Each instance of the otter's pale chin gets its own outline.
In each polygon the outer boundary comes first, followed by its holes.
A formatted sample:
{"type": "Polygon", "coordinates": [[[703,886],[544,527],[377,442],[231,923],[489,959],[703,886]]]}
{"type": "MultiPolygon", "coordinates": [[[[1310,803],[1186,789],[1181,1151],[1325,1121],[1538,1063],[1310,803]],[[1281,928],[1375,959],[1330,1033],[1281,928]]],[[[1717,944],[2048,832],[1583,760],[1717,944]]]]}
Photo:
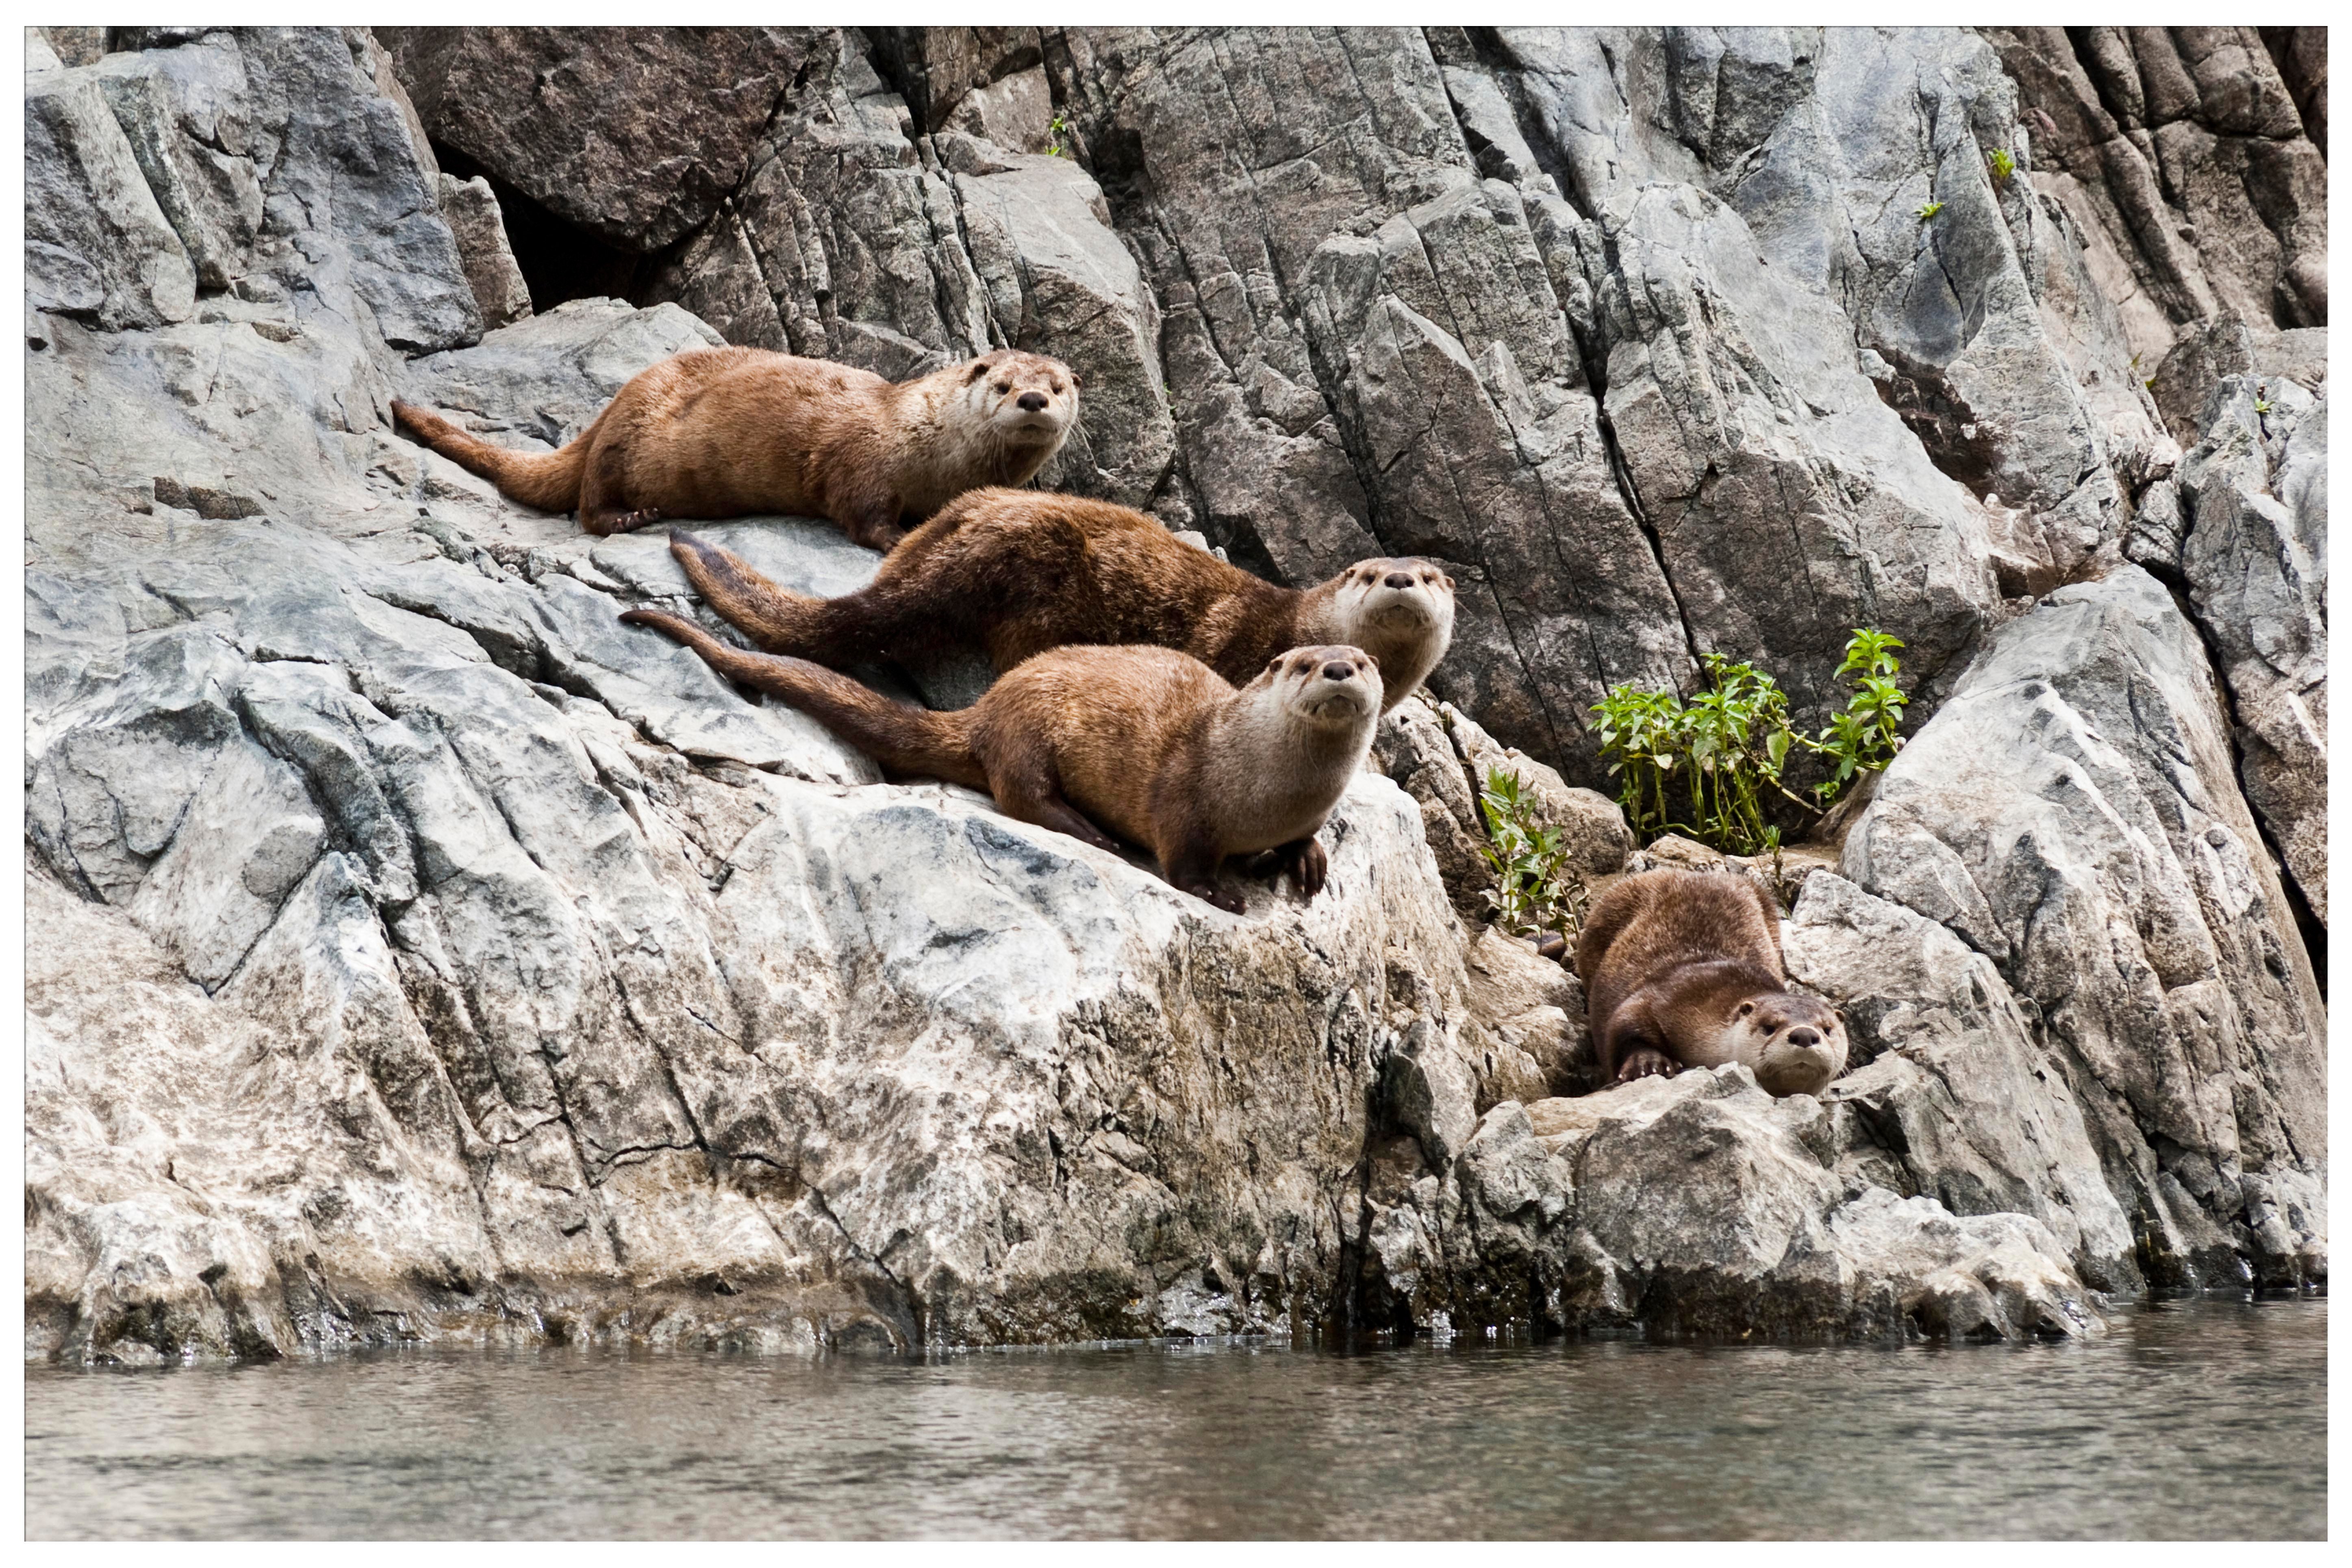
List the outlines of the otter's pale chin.
{"type": "Polygon", "coordinates": [[[1320,723],[1336,726],[1355,722],[1368,711],[1365,702],[1354,692],[1344,692],[1307,700],[1299,705],[1298,710],[1305,717],[1320,723]]]}
{"type": "Polygon", "coordinates": [[[1759,1085],[1778,1098],[1797,1094],[1816,1094],[1834,1078],[1835,1064],[1828,1053],[1806,1051],[1787,1053],[1760,1064],[1756,1072],[1759,1085]]]}

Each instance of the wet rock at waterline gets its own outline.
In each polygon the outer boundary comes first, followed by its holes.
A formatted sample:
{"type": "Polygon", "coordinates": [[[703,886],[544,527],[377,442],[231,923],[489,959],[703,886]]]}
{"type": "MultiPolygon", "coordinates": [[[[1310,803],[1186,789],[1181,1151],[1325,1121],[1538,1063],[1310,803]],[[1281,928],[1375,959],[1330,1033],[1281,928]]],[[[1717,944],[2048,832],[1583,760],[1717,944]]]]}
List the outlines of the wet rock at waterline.
{"type": "MultiPolygon", "coordinates": [[[[688,58],[660,37],[550,37],[564,92],[610,165],[499,212],[529,148],[480,141],[483,185],[444,180],[398,89],[428,126],[495,126],[514,84],[355,30],[90,29],[27,50],[28,1330],[35,1354],[125,1361],[415,1340],[823,1346],[1444,1327],[1835,1337],[2095,1333],[2098,1290],[2325,1278],[2323,1006],[2305,947],[2324,920],[2324,384],[2302,336],[2175,367],[2217,385],[2184,458],[2127,361],[2147,322],[2033,151],[2032,97],[1968,33],[1477,32],[762,32],[767,56],[688,58]],[[394,395],[430,404],[502,445],[551,449],[648,363],[721,341],[795,349],[900,375],[999,342],[1065,354],[1087,376],[1086,423],[1051,481],[1144,507],[1266,574],[1303,584],[1375,551],[1433,554],[1465,585],[1459,634],[1428,698],[1400,706],[1327,831],[1333,880],[1312,906],[1263,889],[1239,920],[945,785],[894,785],[801,715],[750,699],[617,611],[651,603],[703,616],[657,532],[605,539],[516,504],[390,428],[394,395]],[[1633,846],[1590,737],[1588,707],[1615,682],[1687,683],[1703,650],[1761,660],[1815,725],[1853,624],[1904,636],[1915,737],[1848,833],[1841,875],[1793,850],[1779,869],[1791,970],[1855,1019],[1856,1068],[1819,1096],[1774,1101],[1736,1069],[1594,1093],[1575,974],[1486,926],[1477,776],[1514,770],[1592,881],[1685,851],[1633,846]],[[656,248],[616,299],[565,299],[501,328],[535,243],[567,224],[656,248]],[[632,161],[648,109],[719,75],[734,97],[692,174],[632,161]]],[[[702,526],[781,583],[828,595],[865,583],[876,561],[822,521],[754,518],[702,526]]],[[[959,707],[989,679],[974,659],[860,672],[898,697],[959,707]]]]}

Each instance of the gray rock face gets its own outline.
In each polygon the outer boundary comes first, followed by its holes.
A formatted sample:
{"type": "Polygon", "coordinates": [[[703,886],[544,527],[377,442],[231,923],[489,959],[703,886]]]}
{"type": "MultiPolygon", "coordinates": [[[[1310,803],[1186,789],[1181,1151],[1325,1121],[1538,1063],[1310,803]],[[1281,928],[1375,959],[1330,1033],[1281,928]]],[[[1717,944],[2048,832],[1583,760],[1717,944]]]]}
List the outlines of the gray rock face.
{"type": "Polygon", "coordinates": [[[807,54],[811,39],[799,28],[655,27],[386,27],[375,29],[427,132],[557,215],[620,249],[641,254],[664,248],[706,221],[741,179],[755,140],[807,54]]]}
{"type": "Polygon", "coordinates": [[[28,74],[26,100],[27,303],[30,308],[81,317],[109,330],[183,321],[193,311],[195,279],[187,253],[156,202],[98,83],[88,70],[55,68],[28,74]]]}
{"type": "Polygon", "coordinates": [[[195,285],[283,300],[290,289],[355,297],[384,343],[425,351],[472,341],[481,329],[447,228],[437,217],[431,173],[420,164],[397,108],[378,94],[341,34],[314,29],[212,30],[170,46],[107,55],[94,65],[37,75],[28,82],[28,302],[112,329],[184,321],[193,313],[195,285]]]}
{"type": "Polygon", "coordinates": [[[2196,1279],[2289,1283],[2324,1272],[2326,1106],[2323,1006],[2276,873],[2235,783],[2228,734],[2202,646],[2165,591],[2143,572],[2128,567],[2099,584],[2066,588],[1995,635],[1942,708],[1890,767],[1844,847],[1843,874],[1859,887],[1942,924],[1986,958],[2033,1015],[2139,1239],[2140,1267],[2159,1283],[2196,1279]]]}
{"type": "Polygon", "coordinates": [[[1987,28],[1986,36],[2017,81],[2035,132],[2036,185],[2063,205],[2090,245],[2101,287],[2119,310],[2133,349],[2147,366],[2161,361],[2179,327],[2218,312],[2284,328],[2325,325],[2326,312],[2325,133],[2311,137],[2268,49],[2252,27],[1987,28]]]}
{"type": "Polygon", "coordinates": [[[2184,462],[2179,483],[2184,529],[2176,565],[2227,684],[2246,796],[2276,844],[2288,875],[2324,926],[2326,919],[2326,398],[2312,399],[2293,381],[2241,374],[2224,381],[2209,399],[2205,437],[2184,462]]]}
{"type": "Polygon", "coordinates": [[[513,256],[495,195],[485,178],[461,182],[445,174],[438,177],[439,206],[459,247],[466,276],[480,309],[486,329],[502,328],[532,314],[528,286],[513,256]]]}

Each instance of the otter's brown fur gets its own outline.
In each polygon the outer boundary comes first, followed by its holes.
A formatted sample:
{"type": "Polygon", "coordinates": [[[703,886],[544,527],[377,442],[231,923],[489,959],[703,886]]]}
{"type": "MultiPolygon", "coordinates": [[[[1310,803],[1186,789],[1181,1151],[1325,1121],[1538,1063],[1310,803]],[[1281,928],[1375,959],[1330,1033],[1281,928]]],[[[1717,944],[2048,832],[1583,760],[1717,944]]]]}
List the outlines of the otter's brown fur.
{"type": "Polygon", "coordinates": [[[1447,649],[1454,619],[1454,580],[1425,561],[1367,559],[1311,590],[1280,588],[1174,537],[1159,521],[1123,506],[1070,496],[988,488],[965,494],[898,544],[865,589],[827,600],[782,590],[730,552],[677,530],[670,547],[703,599],[762,648],[839,667],[977,644],[1002,672],[1055,646],[1153,644],[1185,651],[1238,686],[1287,648],[1328,643],[1360,647],[1380,661],[1389,707],[1414,690],[1447,649]]]}
{"type": "Polygon", "coordinates": [[[1660,869],[1628,877],[1610,887],[1594,904],[1579,940],[1577,968],[1586,991],[1592,1037],[1602,1074],[1617,1082],[1682,1068],[1746,1062],[1765,1089],[1777,1095],[1816,1092],[1843,1069],[1849,1046],[1843,1021],[1828,1003],[1788,990],[1777,910],[1764,889],[1741,875],[1660,869]]]}
{"type": "Polygon", "coordinates": [[[861,544],[884,550],[961,493],[978,487],[1024,484],[1058,450],[1076,416],[1079,378],[1060,360],[1004,349],[900,384],[852,366],[750,348],[688,350],[634,376],[582,436],[552,454],[521,454],[484,442],[429,411],[395,400],[394,418],[434,449],[492,482],[511,500],[549,510],[577,510],[583,529],[599,535],[633,530],[666,518],[713,519],[775,512],[827,517],[861,544]]]}
{"type": "Polygon", "coordinates": [[[1377,664],[1359,647],[1330,646],[1287,650],[1239,690],[1196,660],[1168,648],[1073,646],[1038,655],[1000,679],[971,709],[936,713],[889,700],[845,676],[803,659],[752,653],[721,642],[693,623],[657,611],[628,611],[622,620],[655,627],[694,648],[715,670],[743,684],[777,694],[898,775],[935,777],[988,791],[1008,815],[1115,850],[1114,837],[1151,851],[1169,883],[1234,913],[1244,904],[1215,879],[1225,858],[1270,851],[1308,900],[1322,888],[1328,860],[1314,837],[1367,753],[1381,696],[1377,664]]]}

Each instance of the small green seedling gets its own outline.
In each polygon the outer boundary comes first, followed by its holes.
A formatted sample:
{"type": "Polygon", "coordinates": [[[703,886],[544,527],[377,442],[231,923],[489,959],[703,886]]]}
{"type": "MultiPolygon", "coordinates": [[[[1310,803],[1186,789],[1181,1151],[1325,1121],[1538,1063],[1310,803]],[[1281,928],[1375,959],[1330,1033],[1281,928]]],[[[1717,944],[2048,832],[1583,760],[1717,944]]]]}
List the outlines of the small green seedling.
{"type": "Polygon", "coordinates": [[[1066,143],[1071,129],[1064,113],[1057,111],[1052,117],[1049,122],[1049,141],[1045,151],[1050,156],[1067,156],[1066,143]]]}
{"type": "Polygon", "coordinates": [[[2258,384],[2254,403],[2254,411],[2259,415],[2267,415],[2272,410],[2272,405],[2266,397],[2266,384],[2258,384]]]}
{"type": "Polygon", "coordinates": [[[1916,211],[1916,215],[1919,220],[1923,222],[1933,219],[1944,207],[1946,204],[1941,201],[1931,200],[1921,205],[1916,211]]]}
{"type": "Polygon", "coordinates": [[[1995,149],[1989,155],[1989,162],[1995,183],[2005,184],[2013,174],[2017,166],[2014,158],[2006,149],[1995,149]]]}
{"type": "Polygon", "coordinates": [[[1543,822],[1538,805],[1517,774],[1502,769],[1488,769],[1479,796],[1488,840],[1479,848],[1496,880],[1486,895],[1498,923],[1515,934],[1538,938],[1546,931],[1558,931],[1572,941],[1580,931],[1589,900],[1584,882],[1568,862],[1569,851],[1559,826],[1543,822]]]}

